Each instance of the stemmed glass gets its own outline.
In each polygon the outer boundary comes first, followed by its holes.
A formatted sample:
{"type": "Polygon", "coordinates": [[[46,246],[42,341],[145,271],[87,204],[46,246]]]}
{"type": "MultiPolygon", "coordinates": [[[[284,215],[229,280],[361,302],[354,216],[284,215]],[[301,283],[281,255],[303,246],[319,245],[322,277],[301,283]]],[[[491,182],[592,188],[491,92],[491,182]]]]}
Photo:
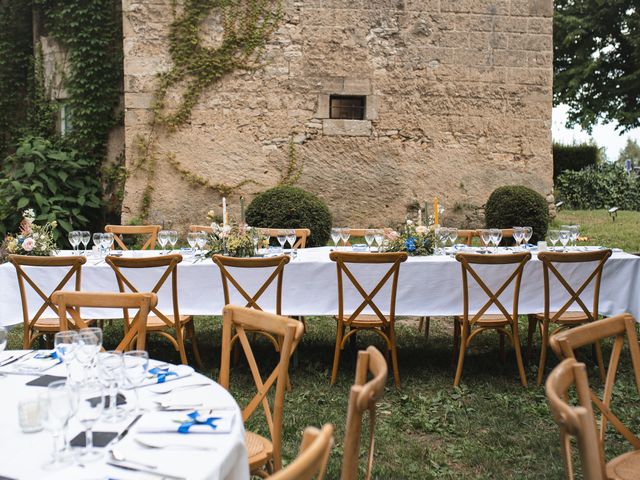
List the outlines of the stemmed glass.
{"type": "Polygon", "coordinates": [[[573,243],[573,247],[577,247],[577,240],[579,235],[580,227],[579,225],[573,225],[569,226],[570,238],[573,243]]]}
{"type": "Polygon", "coordinates": [[[529,226],[525,226],[524,228],[523,226],[524,238],[523,236],[526,245],[527,244],[528,245],[533,233],[533,228],[529,226]]]}
{"type": "Polygon", "coordinates": [[[175,250],[175,246],[178,240],[178,232],[175,230],[170,230],[168,234],[168,241],[171,246],[171,251],[175,250]]]}
{"type": "Polygon", "coordinates": [[[569,230],[565,230],[563,229],[559,231],[559,240],[563,247],[563,251],[566,251],[566,246],[570,239],[570,234],[569,230]]]}
{"type": "Polygon", "coordinates": [[[85,446],[79,456],[82,463],[94,461],[100,459],[104,453],[97,449],[93,445],[93,427],[103,412],[105,403],[104,388],[97,378],[91,378],[82,383],[78,388],[79,392],[79,399],[76,417],[85,429],[85,446]]]}
{"type": "Polygon", "coordinates": [[[74,400],[72,397],[73,393],[64,380],[59,380],[51,383],[47,386],[47,390],[39,399],[40,406],[42,413],[43,425],[45,429],[51,432],[53,439],[53,451],[51,460],[45,464],[45,467],[50,469],[64,466],[70,463],[71,458],[64,458],[61,454],[63,449],[61,445],[60,439],[73,412],[74,408],[74,400]]]}
{"type": "Polygon", "coordinates": [[[376,229],[375,232],[374,236],[374,240],[377,246],[377,251],[380,252],[384,241],[384,230],[380,229],[376,229]]]}
{"type": "Polygon", "coordinates": [[[93,243],[96,248],[97,246],[100,252],[102,249],[103,238],[103,234],[99,232],[95,232],[92,236],[93,243]]]}
{"type": "Polygon", "coordinates": [[[87,251],[87,247],[91,239],[91,235],[89,231],[81,231],[81,242],[83,245],[83,255],[85,255],[86,257],[87,251]]]}
{"type": "Polygon", "coordinates": [[[495,247],[495,252],[497,255],[498,251],[498,247],[502,239],[502,230],[500,229],[490,229],[490,239],[491,243],[493,243],[495,247]]]}
{"type": "Polygon", "coordinates": [[[449,228],[448,237],[448,239],[451,243],[451,245],[453,248],[458,237],[458,228],[449,228]]]}
{"type": "Polygon", "coordinates": [[[285,230],[278,230],[277,235],[277,240],[280,244],[281,252],[284,252],[284,248],[287,237],[286,232],[285,230]]]}
{"type": "Polygon", "coordinates": [[[347,248],[347,244],[349,240],[350,236],[350,229],[346,227],[340,230],[340,237],[343,243],[343,245],[345,249],[347,248]]]}
{"type": "Polygon", "coordinates": [[[167,230],[162,230],[158,233],[157,238],[157,240],[160,245],[162,247],[162,251],[161,255],[165,253],[165,248],[169,240],[169,231],[167,230]]]}
{"type": "Polygon", "coordinates": [[[555,251],[556,249],[556,245],[559,239],[560,235],[560,231],[558,230],[553,229],[548,231],[548,237],[553,246],[553,250],[555,251]]]}
{"type": "Polygon", "coordinates": [[[106,256],[112,248],[114,243],[114,237],[113,233],[108,232],[103,234],[102,235],[102,247],[104,251],[104,255],[106,256]]]}
{"type": "Polygon", "coordinates": [[[365,240],[367,244],[368,248],[368,251],[371,252],[371,246],[375,238],[375,230],[371,229],[366,229],[365,232],[365,240]]]}
{"type": "Polygon", "coordinates": [[[519,250],[521,249],[520,246],[525,236],[523,227],[514,226],[513,228],[512,226],[513,234],[513,238],[516,243],[516,249],[519,250]]]}
{"type": "Polygon", "coordinates": [[[67,373],[67,380],[71,383],[72,377],[71,366],[71,362],[74,358],[77,345],[78,332],[71,330],[61,331],[54,334],[54,346],[58,359],[64,363],[67,373]]]}
{"type": "Polygon", "coordinates": [[[187,241],[191,249],[191,253],[195,256],[196,251],[195,250],[197,243],[198,232],[189,232],[187,235],[187,241]]]}
{"type": "Polygon", "coordinates": [[[444,227],[439,227],[441,228],[436,229],[436,237],[440,248],[437,253],[441,255],[446,255],[446,242],[449,237],[449,232],[448,228],[444,227]]]}
{"type": "Polygon", "coordinates": [[[341,236],[340,231],[342,229],[338,228],[335,227],[331,229],[331,238],[334,244],[335,249],[337,250],[338,248],[338,243],[340,240],[341,236]]]}
{"type": "Polygon", "coordinates": [[[488,229],[482,229],[480,230],[479,230],[481,242],[483,243],[483,248],[484,246],[482,253],[487,253],[488,251],[488,247],[491,241],[491,231],[488,229]]]}
{"type": "Polygon", "coordinates": [[[135,391],[135,405],[134,410],[136,415],[140,412],[139,402],[139,395],[137,389],[142,383],[146,377],[148,371],[149,361],[149,357],[147,351],[138,350],[135,350],[124,353],[123,357],[125,378],[128,383],[135,391]]]}
{"type": "Polygon", "coordinates": [[[293,252],[293,247],[297,239],[295,229],[289,229],[287,230],[286,231],[286,240],[289,244],[292,252],[293,252]]]}
{"type": "Polygon", "coordinates": [[[97,359],[99,378],[103,386],[105,387],[108,400],[104,417],[106,421],[115,422],[122,420],[122,412],[119,412],[117,406],[117,396],[118,390],[121,386],[124,378],[124,364],[122,352],[117,351],[99,352],[97,359]]]}
{"type": "Polygon", "coordinates": [[[75,350],[75,359],[83,366],[84,376],[85,380],[88,376],[87,374],[94,365],[95,359],[102,346],[103,336],[102,329],[95,327],[80,329],[77,336],[78,337],[74,338],[75,350]]]}
{"type": "Polygon", "coordinates": [[[202,253],[207,243],[207,236],[205,232],[197,232],[196,243],[198,247],[198,250],[202,253]]]}
{"type": "Polygon", "coordinates": [[[74,256],[77,252],[76,253],[76,248],[79,244],[81,241],[81,232],[77,231],[73,231],[69,232],[68,237],[69,243],[71,244],[73,251],[74,256]]]}

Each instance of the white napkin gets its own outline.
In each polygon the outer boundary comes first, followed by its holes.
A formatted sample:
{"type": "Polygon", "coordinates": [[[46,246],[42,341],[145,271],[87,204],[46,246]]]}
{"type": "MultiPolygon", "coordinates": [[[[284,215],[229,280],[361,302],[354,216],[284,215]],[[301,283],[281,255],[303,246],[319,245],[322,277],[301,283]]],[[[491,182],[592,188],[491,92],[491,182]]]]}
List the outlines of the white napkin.
{"type": "Polygon", "coordinates": [[[232,428],[235,415],[233,411],[215,410],[195,410],[190,412],[152,412],[144,415],[138,422],[136,426],[136,431],[141,434],[150,433],[204,434],[223,434],[230,433],[232,428]],[[182,427],[184,433],[179,432],[182,427]]]}
{"type": "Polygon", "coordinates": [[[56,357],[52,357],[53,351],[37,351],[25,357],[12,364],[6,366],[5,368],[9,369],[15,372],[26,373],[41,373],[63,362],[56,357]]]}
{"type": "Polygon", "coordinates": [[[193,368],[187,365],[176,365],[162,364],[158,366],[150,366],[147,376],[141,385],[144,386],[160,384],[184,378],[193,374],[194,370],[193,368]]]}

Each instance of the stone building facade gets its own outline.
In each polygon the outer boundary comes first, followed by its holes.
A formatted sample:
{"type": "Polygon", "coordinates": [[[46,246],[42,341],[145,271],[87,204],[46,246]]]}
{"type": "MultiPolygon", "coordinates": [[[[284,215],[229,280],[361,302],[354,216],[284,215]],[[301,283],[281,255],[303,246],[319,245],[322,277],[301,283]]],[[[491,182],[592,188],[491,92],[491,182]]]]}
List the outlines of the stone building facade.
{"type": "MultiPolygon", "coordinates": [[[[240,195],[249,200],[253,195],[280,182],[295,156],[296,185],[316,193],[330,205],[336,225],[365,226],[387,225],[404,219],[409,204],[437,199],[446,209],[444,223],[470,224],[494,188],[507,184],[524,184],[547,196],[552,190],[551,110],[552,106],[552,0],[283,0],[284,17],[269,41],[255,69],[232,73],[202,95],[188,123],[175,132],[158,133],[155,149],[157,156],[148,221],[169,222],[175,227],[204,222],[207,210],[221,206],[221,194],[212,189],[195,185],[175,168],[175,163],[214,184],[237,185],[248,179],[255,181],[232,191],[227,200],[237,215],[240,195]],[[353,97],[365,107],[361,119],[332,118],[331,101],[342,96],[353,97]]],[[[170,69],[169,30],[172,19],[172,0],[123,0],[125,91],[125,150],[128,167],[135,167],[139,139],[149,134],[158,73],[170,69]]],[[[149,177],[142,168],[134,169],[127,181],[122,221],[137,218],[149,177]]],[[[201,27],[204,42],[213,45],[220,39],[220,17],[212,13],[201,27]]]]}

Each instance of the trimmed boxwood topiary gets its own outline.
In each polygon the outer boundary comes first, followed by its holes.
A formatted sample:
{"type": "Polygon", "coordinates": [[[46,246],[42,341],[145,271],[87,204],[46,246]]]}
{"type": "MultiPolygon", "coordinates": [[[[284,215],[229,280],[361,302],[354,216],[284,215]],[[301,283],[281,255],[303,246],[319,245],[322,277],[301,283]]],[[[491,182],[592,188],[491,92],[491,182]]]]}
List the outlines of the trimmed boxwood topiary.
{"type": "Polygon", "coordinates": [[[278,186],[263,192],[256,196],[247,208],[246,215],[246,221],[250,226],[265,228],[307,228],[311,230],[311,234],[307,241],[307,247],[325,246],[329,240],[332,222],[332,216],[326,204],[315,195],[302,189],[290,186],[278,186]]]}
{"type": "Polygon", "coordinates": [[[522,186],[504,186],[496,189],[490,196],[485,207],[485,222],[487,228],[510,228],[514,226],[531,226],[534,234],[529,242],[534,243],[545,238],[549,221],[549,214],[547,202],[541,194],[529,188],[522,186]]]}

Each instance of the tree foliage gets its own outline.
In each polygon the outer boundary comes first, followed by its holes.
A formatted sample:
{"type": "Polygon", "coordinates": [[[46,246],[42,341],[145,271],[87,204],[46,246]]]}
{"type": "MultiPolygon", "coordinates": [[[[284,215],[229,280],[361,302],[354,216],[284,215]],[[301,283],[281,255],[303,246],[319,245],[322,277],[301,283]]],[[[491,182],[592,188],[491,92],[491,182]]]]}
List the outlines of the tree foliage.
{"type": "Polygon", "coordinates": [[[618,163],[624,165],[627,160],[631,160],[633,166],[640,166],[640,146],[636,140],[628,138],[625,147],[620,151],[618,159],[618,163]]]}
{"type": "Polygon", "coordinates": [[[555,74],[554,79],[554,104],[569,104],[569,125],[578,125],[588,130],[599,120],[606,122],[616,122],[621,130],[625,131],[640,126],[640,6],[638,0],[556,0],[554,23],[555,74]]]}

